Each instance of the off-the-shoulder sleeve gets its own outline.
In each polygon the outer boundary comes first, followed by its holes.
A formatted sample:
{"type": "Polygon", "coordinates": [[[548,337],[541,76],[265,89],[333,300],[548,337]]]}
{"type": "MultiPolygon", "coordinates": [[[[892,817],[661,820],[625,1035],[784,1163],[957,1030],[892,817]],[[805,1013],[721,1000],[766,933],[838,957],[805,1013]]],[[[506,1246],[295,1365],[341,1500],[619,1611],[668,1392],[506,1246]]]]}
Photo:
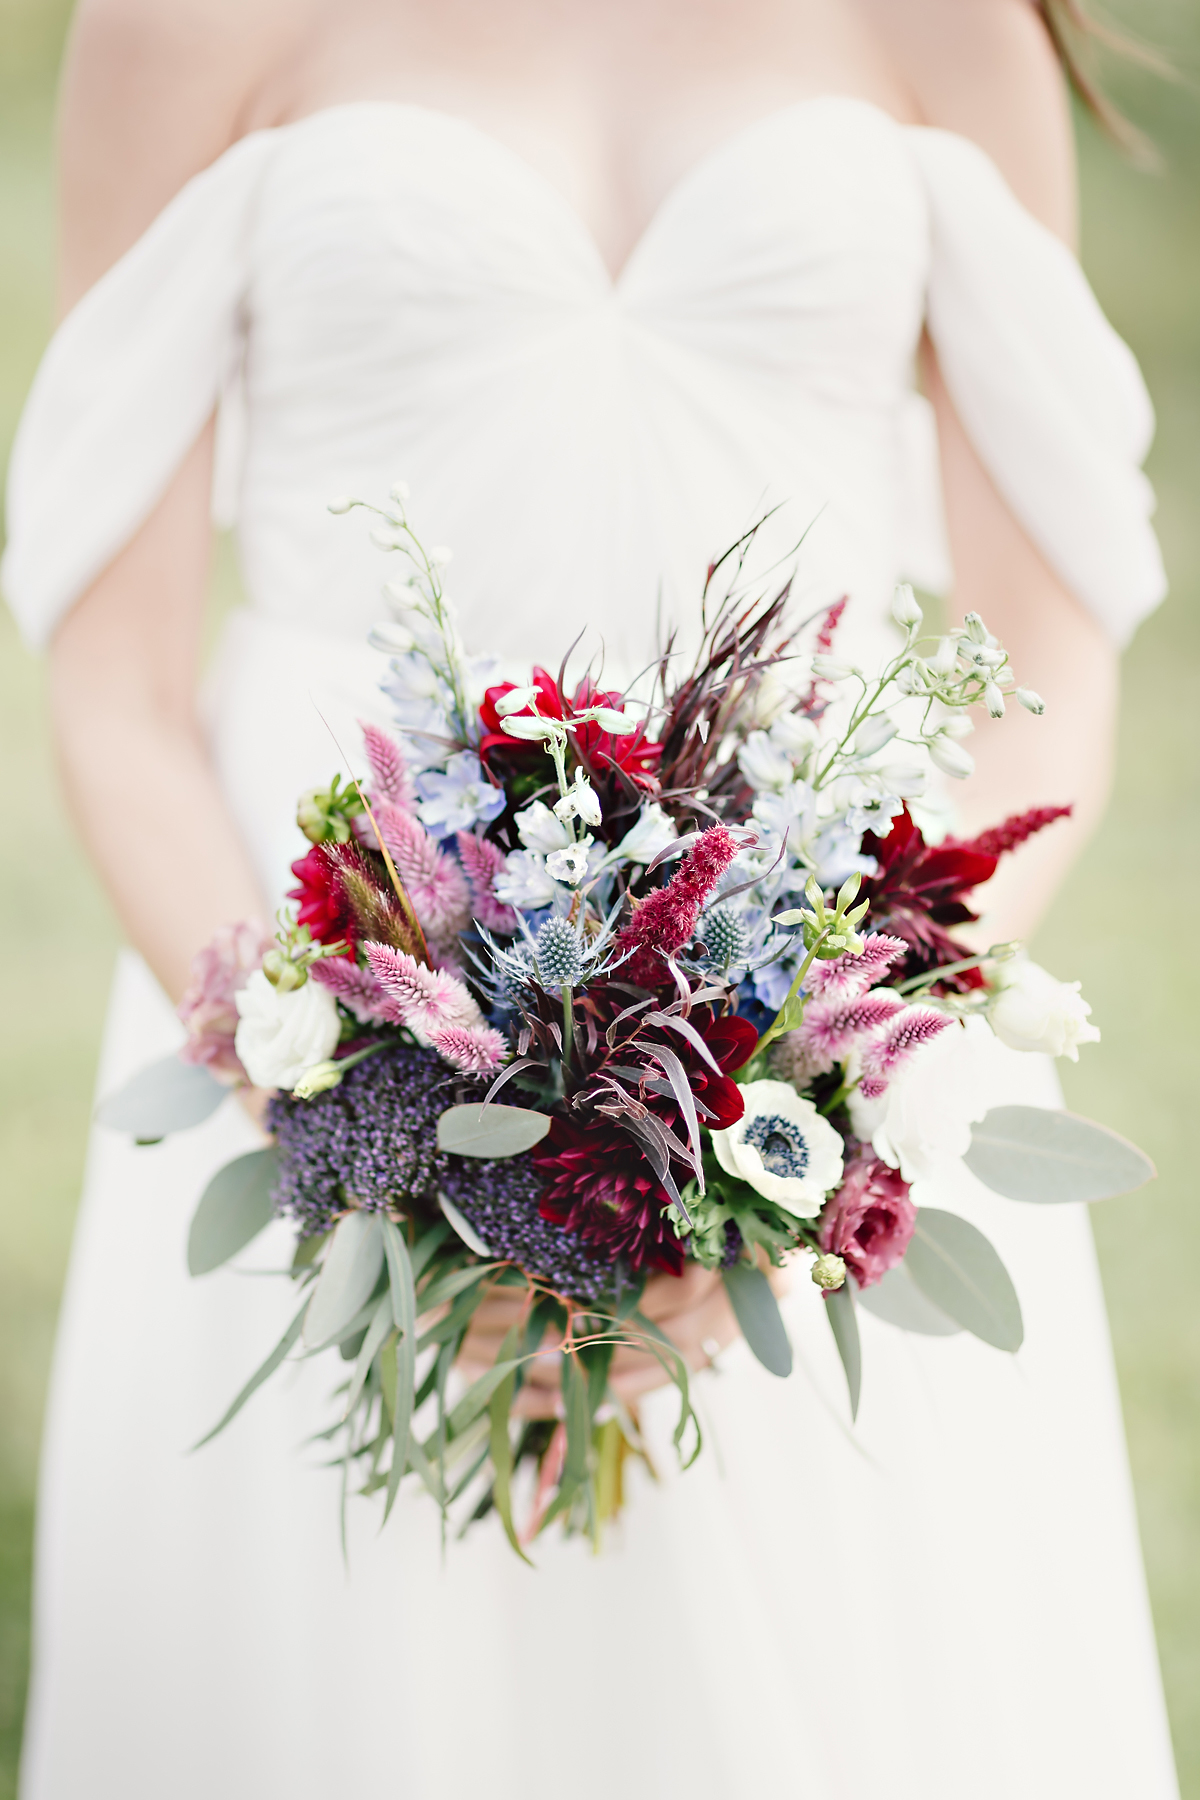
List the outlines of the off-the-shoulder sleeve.
{"type": "Polygon", "coordinates": [[[240,350],[240,308],[247,284],[249,247],[261,176],[278,133],[264,130],[243,139],[181,190],[140,240],[83,298],[58,328],[38,371],[13,446],[7,492],[8,543],[0,578],[23,635],[35,648],[46,644],[57,622],[147,518],[212,411],[240,350]]]}
{"type": "Polygon", "coordinates": [[[914,129],[910,135],[929,199],[933,240],[926,315],[942,373],[958,414],[998,489],[1051,567],[1122,646],[1166,592],[1166,579],[1151,519],[1155,497],[1140,467],[1153,435],[1154,415],[1137,363],[1104,316],[1071,251],[1022,207],[985,153],[959,136],[931,129],[914,129]]]}

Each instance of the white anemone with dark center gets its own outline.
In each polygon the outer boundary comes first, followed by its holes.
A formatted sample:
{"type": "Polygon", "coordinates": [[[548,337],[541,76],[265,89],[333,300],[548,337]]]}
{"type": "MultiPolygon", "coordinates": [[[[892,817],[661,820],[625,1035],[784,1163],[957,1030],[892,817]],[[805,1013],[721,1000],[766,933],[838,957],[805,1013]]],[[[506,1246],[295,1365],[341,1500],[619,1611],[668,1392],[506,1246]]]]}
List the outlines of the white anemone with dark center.
{"type": "Polygon", "coordinates": [[[747,1083],[742,1089],[745,1105],[743,1118],[727,1130],[712,1133],[714,1149],[722,1169],[798,1217],[815,1217],[828,1194],[840,1183],[843,1169],[843,1143],[841,1137],[810,1101],[800,1096],[789,1084],[774,1079],[747,1083]]]}

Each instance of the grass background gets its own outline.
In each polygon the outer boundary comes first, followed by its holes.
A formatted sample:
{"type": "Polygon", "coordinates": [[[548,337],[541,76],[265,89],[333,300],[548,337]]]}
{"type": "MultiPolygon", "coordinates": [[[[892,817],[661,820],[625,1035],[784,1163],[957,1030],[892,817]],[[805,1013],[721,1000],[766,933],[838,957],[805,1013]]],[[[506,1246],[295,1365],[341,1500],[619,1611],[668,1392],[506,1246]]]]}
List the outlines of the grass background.
{"type": "MultiPolygon", "coordinates": [[[[1086,266],[1109,314],[1140,355],[1160,416],[1150,470],[1160,495],[1160,527],[1173,584],[1172,603],[1144,628],[1127,660],[1120,780],[1108,819],[1035,944],[1035,952],[1062,976],[1081,979],[1104,1033],[1104,1048],[1062,1068],[1069,1104],[1135,1136],[1156,1158],[1162,1179],[1147,1195],[1098,1208],[1094,1218],[1113,1324],[1146,1556],[1184,1796],[1200,1800],[1200,1305],[1200,1225],[1191,1137],[1200,1082],[1200,960],[1189,946],[1187,905],[1200,877],[1200,607],[1200,97],[1200,0],[1123,0],[1117,12],[1169,52],[1185,79],[1172,87],[1127,69],[1111,71],[1110,87],[1159,144],[1165,167],[1152,175],[1126,165],[1085,125],[1081,130],[1086,266]]],[[[0,616],[0,796],[4,878],[0,883],[0,1614],[0,1800],[14,1796],[28,1652],[29,1565],[38,1431],[58,1300],[80,1179],[94,1063],[117,933],[109,909],[70,835],[47,751],[43,669],[21,649],[6,614],[0,616]]],[[[50,322],[53,88],[69,6],[62,0],[0,0],[0,456],[4,455],[50,322]]]]}

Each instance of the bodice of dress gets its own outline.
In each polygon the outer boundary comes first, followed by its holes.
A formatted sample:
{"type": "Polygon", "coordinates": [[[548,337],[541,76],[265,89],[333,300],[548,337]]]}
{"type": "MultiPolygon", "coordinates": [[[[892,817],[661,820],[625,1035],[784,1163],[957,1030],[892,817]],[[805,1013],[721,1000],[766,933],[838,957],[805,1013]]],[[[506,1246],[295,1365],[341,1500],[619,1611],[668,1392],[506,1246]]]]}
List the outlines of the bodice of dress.
{"type": "Polygon", "coordinates": [[[358,520],[332,519],[325,503],[336,492],[380,500],[397,475],[411,483],[414,522],[455,553],[451,583],[470,650],[552,661],[584,624],[601,632],[612,668],[632,670],[653,651],[656,615],[691,632],[705,564],[768,507],[779,506],[759,548],[765,563],[803,539],[796,580],[801,605],[850,594],[850,639],[872,632],[898,575],[936,583],[941,553],[932,436],[913,388],[913,351],[927,322],[961,415],[1004,495],[1055,568],[1122,639],[1164,587],[1139,461],[1150,438],[1151,413],[1133,358],[1108,327],[1070,254],[1022,210],[982,152],[948,133],[904,127],[861,100],[807,100],[762,120],[707,156],[669,193],[616,281],[567,200],[512,152],[462,121],[405,104],[353,103],[245,139],[193,181],[60,328],[32,393],[13,459],[6,589],[29,634],[39,640],[143,519],[218,397],[224,395],[219,488],[237,527],[248,594],[255,613],[286,626],[358,639],[380,611],[379,584],[390,572],[358,520]]]}

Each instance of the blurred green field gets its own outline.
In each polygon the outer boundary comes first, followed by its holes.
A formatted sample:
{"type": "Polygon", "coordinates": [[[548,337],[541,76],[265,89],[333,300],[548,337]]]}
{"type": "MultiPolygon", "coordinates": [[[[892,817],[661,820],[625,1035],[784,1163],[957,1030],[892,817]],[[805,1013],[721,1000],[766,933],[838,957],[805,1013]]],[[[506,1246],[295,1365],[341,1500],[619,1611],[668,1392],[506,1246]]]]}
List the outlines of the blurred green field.
{"type": "MultiPolygon", "coordinates": [[[[1085,262],[1110,316],[1139,353],[1160,413],[1152,465],[1174,598],[1142,632],[1127,661],[1120,782],[1107,822],[1063,894],[1034,949],[1061,976],[1082,980],[1105,1044],[1063,1071],[1068,1103],[1131,1134],[1156,1157],[1162,1180],[1147,1195],[1098,1209],[1095,1218],[1113,1325],[1151,1587],[1184,1795],[1200,1800],[1200,1305],[1200,1222],[1191,1138],[1200,1088],[1200,959],[1187,947],[1187,899],[1200,881],[1200,506],[1200,98],[1190,81],[1173,87],[1122,72],[1110,84],[1162,147],[1165,169],[1139,174],[1083,128],[1085,262]]],[[[0,885],[0,1356],[0,1800],[14,1795],[27,1655],[28,1568],[38,1431],[58,1298],[79,1184],[94,1063],[117,930],[63,817],[46,743],[43,675],[0,614],[0,781],[4,878],[0,885]]],[[[54,78],[67,8],[60,0],[0,0],[0,453],[5,451],[48,327],[52,253],[50,147],[54,78]]],[[[1200,0],[1127,0],[1116,10],[1193,76],[1200,70],[1200,0]]]]}

